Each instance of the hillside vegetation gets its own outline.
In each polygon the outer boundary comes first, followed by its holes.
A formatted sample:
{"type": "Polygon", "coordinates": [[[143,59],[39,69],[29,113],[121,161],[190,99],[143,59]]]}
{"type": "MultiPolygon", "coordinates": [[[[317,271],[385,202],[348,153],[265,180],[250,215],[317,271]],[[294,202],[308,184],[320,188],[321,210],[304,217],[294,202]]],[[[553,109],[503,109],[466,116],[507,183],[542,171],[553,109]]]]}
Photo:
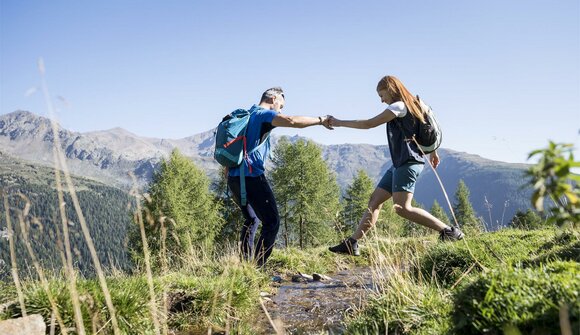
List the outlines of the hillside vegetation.
{"type": "MultiPolygon", "coordinates": [[[[32,265],[32,261],[25,247],[21,221],[25,228],[33,250],[45,268],[58,272],[62,268],[63,237],[54,171],[48,168],[30,164],[0,154],[0,185],[10,208],[10,217],[14,232],[16,257],[21,265],[20,270],[22,275],[30,274],[27,268],[32,265]]],[[[77,177],[72,180],[101,261],[107,269],[129,270],[132,266],[127,251],[127,232],[132,222],[130,208],[134,203],[127,193],[119,189],[91,180],[77,177]]],[[[94,276],[94,268],[70,195],[65,186],[63,207],[66,211],[66,216],[70,232],[70,239],[71,248],[75,254],[75,265],[83,275],[94,276]]],[[[6,207],[1,203],[2,215],[0,219],[0,231],[4,231],[4,238],[0,238],[0,279],[10,277],[10,254],[7,236],[6,207]]]]}

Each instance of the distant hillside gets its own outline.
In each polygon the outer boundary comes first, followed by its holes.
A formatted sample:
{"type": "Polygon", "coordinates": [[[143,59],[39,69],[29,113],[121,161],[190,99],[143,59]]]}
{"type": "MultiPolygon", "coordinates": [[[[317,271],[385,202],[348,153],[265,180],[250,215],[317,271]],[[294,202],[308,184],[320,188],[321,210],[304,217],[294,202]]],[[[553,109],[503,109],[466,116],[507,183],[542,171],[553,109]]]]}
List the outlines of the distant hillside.
{"type": "MultiPolygon", "coordinates": [[[[126,189],[132,185],[127,172],[132,172],[138,177],[141,187],[149,182],[160,161],[176,148],[189,157],[211,177],[216,177],[218,166],[212,158],[214,145],[213,130],[180,139],[160,139],[140,137],[118,127],[110,130],[82,133],[72,132],[59,127],[59,135],[69,168],[75,174],[97,179],[109,185],[114,185],[126,189]]],[[[491,213],[491,229],[501,221],[505,224],[517,210],[529,208],[530,190],[522,188],[527,184],[523,174],[528,165],[492,161],[478,156],[446,149],[439,149],[442,162],[438,170],[452,202],[459,179],[463,179],[471,191],[471,200],[477,213],[488,222],[491,213]],[[485,205],[485,198],[492,206],[489,210],[485,205]]],[[[0,116],[0,148],[11,155],[28,161],[51,166],[53,138],[49,120],[26,111],[18,111],[0,116]]],[[[338,182],[344,189],[352,180],[358,170],[363,169],[377,182],[391,163],[387,145],[354,144],[321,146],[327,164],[336,172],[338,182]]],[[[419,180],[416,197],[426,208],[430,208],[435,198],[446,209],[443,194],[431,171],[427,167],[419,180]]],[[[272,140],[274,148],[279,138],[274,133],[272,140]]],[[[294,141],[302,137],[295,136],[290,139],[294,141]]]]}
{"type": "MultiPolygon", "coordinates": [[[[29,229],[30,239],[36,256],[41,259],[45,269],[57,269],[61,268],[62,237],[62,226],[58,208],[58,201],[54,171],[49,168],[25,162],[0,152],[0,188],[8,197],[10,205],[10,217],[17,241],[16,252],[20,271],[25,275],[33,271],[31,259],[24,245],[21,233],[19,215],[29,201],[30,211],[27,218],[35,218],[29,229]]],[[[127,230],[132,218],[130,209],[131,199],[124,191],[89,179],[74,177],[73,181],[81,207],[104,269],[111,268],[128,269],[130,264],[126,249],[127,230]]],[[[65,207],[68,219],[72,250],[75,255],[73,261],[84,275],[92,275],[93,265],[80,225],[69,194],[65,192],[65,207]]],[[[10,256],[7,238],[0,238],[0,279],[10,275],[10,256]]],[[[0,205],[2,209],[0,220],[0,231],[7,232],[7,223],[5,217],[5,209],[2,198],[0,205]]]]}

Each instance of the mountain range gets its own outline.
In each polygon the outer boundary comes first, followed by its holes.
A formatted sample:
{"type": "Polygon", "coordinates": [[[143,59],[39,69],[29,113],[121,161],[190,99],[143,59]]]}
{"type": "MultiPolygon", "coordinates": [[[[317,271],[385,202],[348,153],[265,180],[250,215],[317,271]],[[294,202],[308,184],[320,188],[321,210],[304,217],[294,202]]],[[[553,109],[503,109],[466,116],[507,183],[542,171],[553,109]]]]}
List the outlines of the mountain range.
{"type": "MultiPolygon", "coordinates": [[[[56,125],[62,149],[66,156],[68,168],[73,174],[94,179],[111,186],[126,190],[133,184],[129,171],[135,175],[140,186],[146,186],[160,163],[175,147],[184,155],[190,158],[213,179],[217,174],[219,166],[213,159],[214,131],[211,130],[181,139],[163,139],[139,136],[120,128],[82,133],[71,131],[56,125]]],[[[490,230],[506,224],[517,211],[530,208],[530,191],[524,173],[529,166],[525,164],[514,164],[490,160],[475,155],[443,148],[439,150],[441,163],[437,170],[452,203],[460,179],[464,180],[471,192],[470,199],[478,215],[482,217],[490,230]]],[[[18,111],[0,116],[0,153],[34,164],[53,166],[52,151],[54,137],[50,119],[25,111],[18,111]]],[[[373,180],[378,181],[391,163],[388,147],[384,145],[356,144],[320,145],[325,160],[330,168],[336,172],[337,180],[343,189],[350,183],[359,169],[364,170],[373,180]]],[[[415,195],[416,200],[428,210],[436,199],[445,209],[447,202],[432,170],[427,166],[419,179],[415,195]]],[[[274,148],[280,137],[271,136],[274,148]]],[[[302,137],[294,136],[289,139],[294,141],[302,137]]]]}

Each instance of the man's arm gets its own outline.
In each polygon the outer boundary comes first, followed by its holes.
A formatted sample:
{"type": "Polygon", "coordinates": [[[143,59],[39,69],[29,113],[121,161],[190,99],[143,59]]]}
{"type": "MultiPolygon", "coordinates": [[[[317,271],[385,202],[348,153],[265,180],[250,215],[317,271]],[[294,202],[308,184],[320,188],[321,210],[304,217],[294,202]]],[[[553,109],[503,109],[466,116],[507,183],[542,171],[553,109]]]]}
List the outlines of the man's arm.
{"type": "Polygon", "coordinates": [[[280,127],[303,128],[316,125],[323,125],[330,129],[330,127],[328,124],[329,120],[327,116],[321,117],[295,116],[290,116],[281,114],[277,114],[271,122],[274,127],[280,127]]]}
{"type": "Polygon", "coordinates": [[[332,126],[342,127],[346,127],[360,129],[368,129],[373,128],[393,120],[397,116],[391,110],[387,109],[381,113],[370,119],[364,120],[341,120],[333,118],[331,119],[330,124],[332,126]]]}

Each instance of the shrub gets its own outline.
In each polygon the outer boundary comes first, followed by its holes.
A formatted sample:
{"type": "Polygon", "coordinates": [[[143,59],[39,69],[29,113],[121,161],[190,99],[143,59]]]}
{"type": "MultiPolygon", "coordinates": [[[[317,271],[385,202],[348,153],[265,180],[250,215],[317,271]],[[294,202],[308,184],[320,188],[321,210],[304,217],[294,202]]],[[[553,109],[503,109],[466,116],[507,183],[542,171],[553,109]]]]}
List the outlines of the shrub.
{"type": "Polygon", "coordinates": [[[567,304],[570,310],[569,317],[574,329],[578,329],[579,323],[579,315],[580,265],[575,262],[556,262],[535,268],[498,268],[486,273],[482,273],[475,281],[465,286],[455,294],[454,299],[455,306],[453,316],[456,332],[460,334],[479,334],[483,333],[502,334],[505,326],[514,326],[524,333],[540,333],[545,332],[552,333],[559,328],[559,312],[561,304],[567,304]]]}

